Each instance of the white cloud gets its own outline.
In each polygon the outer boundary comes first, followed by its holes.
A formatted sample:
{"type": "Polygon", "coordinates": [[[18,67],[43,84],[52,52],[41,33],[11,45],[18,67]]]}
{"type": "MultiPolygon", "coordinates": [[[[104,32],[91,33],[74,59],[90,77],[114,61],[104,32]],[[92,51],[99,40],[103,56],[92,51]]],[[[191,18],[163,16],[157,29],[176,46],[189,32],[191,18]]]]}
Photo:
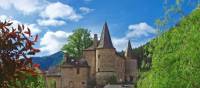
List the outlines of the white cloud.
{"type": "Polygon", "coordinates": [[[132,47],[135,48],[145,44],[153,38],[155,37],[153,36],[148,36],[152,34],[155,35],[156,33],[156,29],[147,24],[148,23],[143,22],[142,23],[130,25],[129,25],[128,29],[129,27],[129,31],[128,34],[127,32],[125,36],[120,38],[115,38],[117,37],[112,38],[113,42],[113,44],[116,48],[118,52],[119,51],[124,50],[127,46],[129,38],[130,39],[132,43],[132,47]]]}
{"type": "Polygon", "coordinates": [[[156,34],[156,30],[152,27],[147,24],[148,23],[142,22],[138,24],[129,25],[128,30],[129,28],[129,31],[126,36],[127,37],[131,38],[134,37],[144,37],[142,36],[147,37],[151,34],[156,34]]]}
{"type": "MultiPolygon", "coordinates": [[[[23,31],[27,31],[27,28],[29,28],[31,32],[32,35],[35,35],[40,33],[41,31],[41,30],[36,24],[32,24],[24,23],[23,25],[25,26],[25,30],[23,31]]],[[[13,22],[12,26],[16,28],[17,28],[18,24],[21,25],[23,24],[21,22],[16,20],[12,20],[12,21],[9,22],[13,22]]]]}
{"type": "Polygon", "coordinates": [[[112,40],[113,44],[117,51],[121,51],[125,49],[127,47],[128,39],[126,38],[114,38],[116,37],[112,38],[112,40]]]}
{"type": "MultiPolygon", "coordinates": [[[[112,38],[113,44],[116,48],[117,51],[121,51],[126,49],[128,44],[128,40],[130,39],[124,37],[122,38],[114,38],[116,37],[112,38]]],[[[140,46],[145,44],[153,38],[147,38],[147,39],[139,41],[135,41],[131,39],[132,47],[132,48],[136,48],[140,46]]]]}
{"type": "Polygon", "coordinates": [[[0,15],[0,20],[3,22],[7,20],[8,18],[9,20],[8,16],[4,15],[0,15]]]}
{"type": "Polygon", "coordinates": [[[52,19],[41,19],[43,20],[40,19],[36,21],[38,22],[37,23],[41,26],[60,26],[65,24],[65,21],[52,19]]]}
{"type": "Polygon", "coordinates": [[[16,20],[12,20],[15,19],[11,16],[6,15],[2,14],[1,16],[0,14],[0,20],[1,22],[8,21],[12,21],[14,23],[22,23],[16,20]]]}
{"type": "Polygon", "coordinates": [[[11,7],[11,4],[9,0],[1,0],[0,7],[4,9],[7,9],[11,7]]]}
{"type": "MultiPolygon", "coordinates": [[[[2,22],[7,21],[9,21],[13,23],[12,26],[12,27],[17,28],[18,24],[22,25],[22,22],[21,22],[17,20],[13,20],[12,21],[13,17],[11,17],[4,15],[0,15],[0,19],[2,22]]],[[[31,31],[32,35],[33,35],[37,34],[41,32],[41,30],[38,26],[38,25],[35,24],[23,23],[25,27],[26,30],[25,31],[27,30],[27,26],[31,31]]]]}
{"type": "Polygon", "coordinates": [[[47,32],[46,32],[41,40],[40,44],[42,47],[40,48],[41,52],[41,53],[45,52],[45,54],[49,55],[57,52],[61,50],[60,49],[64,46],[63,45],[67,43],[67,40],[68,36],[72,34],[73,33],[70,33],[62,31],[57,31],[55,32],[49,31],[47,32]]]}
{"type": "Polygon", "coordinates": [[[25,24],[25,26],[27,26],[31,31],[32,35],[35,35],[41,32],[41,29],[35,24],[25,24]]]}
{"type": "Polygon", "coordinates": [[[40,0],[1,0],[0,7],[0,8],[5,9],[10,9],[14,7],[16,10],[21,11],[25,14],[29,14],[36,11],[37,10],[41,9],[43,4],[40,3],[44,1],[40,0]]]}
{"type": "Polygon", "coordinates": [[[80,7],[79,9],[83,14],[87,14],[95,10],[93,9],[91,9],[87,7],[80,7]]]}
{"type": "Polygon", "coordinates": [[[131,40],[132,48],[136,48],[145,44],[150,41],[153,37],[147,38],[143,40],[137,41],[134,40],[134,38],[128,38],[124,37],[120,38],[114,38],[116,37],[112,38],[112,40],[113,44],[117,51],[121,51],[126,49],[128,44],[128,40],[130,39],[131,40]]]}
{"type": "Polygon", "coordinates": [[[58,18],[65,19],[73,21],[79,21],[82,17],[82,16],[76,13],[74,9],[70,6],[66,4],[64,4],[60,2],[55,2],[57,3],[51,3],[45,8],[44,12],[41,13],[41,15],[43,18],[54,19],[58,18]]]}

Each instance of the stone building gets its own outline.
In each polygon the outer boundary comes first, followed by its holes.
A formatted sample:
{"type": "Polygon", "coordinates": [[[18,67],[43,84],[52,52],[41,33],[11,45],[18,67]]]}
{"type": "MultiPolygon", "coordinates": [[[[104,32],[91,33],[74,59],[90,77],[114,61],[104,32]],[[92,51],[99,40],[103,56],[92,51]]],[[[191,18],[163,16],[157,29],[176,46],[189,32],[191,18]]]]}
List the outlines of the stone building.
{"type": "Polygon", "coordinates": [[[88,65],[86,60],[85,59],[81,59],[78,61],[70,61],[69,63],[68,59],[69,60],[68,56],[65,56],[64,59],[65,61],[61,65],[56,67],[50,68],[46,74],[46,80],[47,84],[46,87],[49,88],[87,88],[87,82],[89,78],[90,67],[88,65]]]}
{"type": "Polygon", "coordinates": [[[128,45],[126,51],[125,49],[125,54],[121,55],[118,53],[112,43],[107,23],[105,23],[101,34],[100,40],[98,40],[97,34],[94,35],[93,44],[92,46],[84,50],[83,53],[82,59],[81,59],[77,61],[70,61],[70,60],[67,55],[64,56],[65,60],[63,64],[56,68],[52,71],[52,73],[50,68],[46,75],[47,83],[47,87],[50,88],[50,81],[48,80],[52,79],[55,80],[56,88],[90,88],[91,85],[95,85],[95,86],[100,88],[109,83],[115,82],[116,83],[133,83],[136,81],[137,77],[137,59],[134,55],[132,51],[132,49],[130,41],[128,41],[128,45]]]}

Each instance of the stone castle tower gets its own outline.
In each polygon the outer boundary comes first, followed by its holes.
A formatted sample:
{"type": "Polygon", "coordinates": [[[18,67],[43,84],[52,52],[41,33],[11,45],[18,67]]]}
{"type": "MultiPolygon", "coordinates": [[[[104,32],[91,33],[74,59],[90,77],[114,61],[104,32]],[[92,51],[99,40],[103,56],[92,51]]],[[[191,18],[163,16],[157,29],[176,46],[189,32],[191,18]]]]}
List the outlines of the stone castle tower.
{"type": "Polygon", "coordinates": [[[131,45],[130,40],[128,42],[128,46],[125,52],[125,81],[128,81],[133,82],[131,81],[135,82],[137,77],[137,57],[136,59],[133,53],[131,45]]]}
{"type": "Polygon", "coordinates": [[[97,34],[94,35],[93,44],[93,45],[83,51],[83,55],[82,58],[77,61],[70,61],[71,59],[65,53],[64,60],[65,60],[63,65],[58,66],[56,70],[51,71],[51,69],[48,71],[46,77],[47,81],[47,88],[48,88],[52,85],[48,84],[49,83],[50,83],[49,79],[55,80],[56,88],[90,88],[91,82],[95,82],[95,84],[97,88],[101,88],[108,83],[112,83],[111,80],[115,83],[132,83],[136,82],[137,76],[137,59],[134,55],[132,51],[132,49],[130,41],[128,41],[128,45],[124,55],[119,54],[115,49],[115,47],[113,46],[109,31],[109,29],[107,23],[105,23],[101,34],[100,40],[98,40],[97,34]]]}
{"type": "Polygon", "coordinates": [[[90,73],[90,77],[96,79],[97,85],[102,85],[106,84],[107,80],[112,77],[116,77],[116,81],[118,82],[129,81],[135,81],[137,76],[137,58],[135,58],[132,52],[132,48],[129,40],[128,45],[128,46],[124,56],[120,56],[116,51],[112,43],[110,35],[109,30],[107,23],[105,23],[103,27],[103,28],[99,42],[96,33],[94,36],[93,45],[90,47],[84,50],[83,55],[86,59],[88,63],[91,68],[90,73]]]}

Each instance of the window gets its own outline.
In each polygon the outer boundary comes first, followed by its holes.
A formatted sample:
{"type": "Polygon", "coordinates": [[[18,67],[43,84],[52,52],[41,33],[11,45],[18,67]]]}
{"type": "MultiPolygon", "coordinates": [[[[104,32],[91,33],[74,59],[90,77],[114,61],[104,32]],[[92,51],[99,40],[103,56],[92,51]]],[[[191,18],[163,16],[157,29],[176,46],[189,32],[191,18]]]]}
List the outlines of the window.
{"type": "Polygon", "coordinates": [[[77,70],[77,74],[80,74],[80,68],[78,66],[77,70]]]}
{"type": "Polygon", "coordinates": [[[85,82],[82,82],[82,84],[85,84],[85,82]]]}
{"type": "Polygon", "coordinates": [[[128,81],[132,82],[133,80],[133,76],[129,76],[130,78],[130,80],[128,81]]]}
{"type": "Polygon", "coordinates": [[[127,76],[123,77],[126,79],[124,79],[126,83],[127,81],[127,76]]]}

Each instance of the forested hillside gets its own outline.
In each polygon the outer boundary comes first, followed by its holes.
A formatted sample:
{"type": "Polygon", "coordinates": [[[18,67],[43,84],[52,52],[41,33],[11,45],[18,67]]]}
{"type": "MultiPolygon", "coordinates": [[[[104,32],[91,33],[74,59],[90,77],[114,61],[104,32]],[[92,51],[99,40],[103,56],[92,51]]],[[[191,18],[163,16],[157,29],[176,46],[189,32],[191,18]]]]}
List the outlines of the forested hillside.
{"type": "Polygon", "coordinates": [[[199,88],[200,86],[200,34],[200,8],[194,10],[191,14],[185,17],[174,27],[173,27],[169,30],[168,31],[161,34],[156,38],[150,42],[147,48],[148,53],[149,52],[152,59],[152,65],[151,70],[143,73],[138,82],[138,88],[199,88]]]}
{"type": "Polygon", "coordinates": [[[49,69],[51,67],[58,65],[62,62],[63,58],[63,53],[64,52],[60,51],[56,53],[48,56],[38,57],[33,57],[32,60],[34,64],[40,64],[40,69],[44,71],[49,69]]]}

